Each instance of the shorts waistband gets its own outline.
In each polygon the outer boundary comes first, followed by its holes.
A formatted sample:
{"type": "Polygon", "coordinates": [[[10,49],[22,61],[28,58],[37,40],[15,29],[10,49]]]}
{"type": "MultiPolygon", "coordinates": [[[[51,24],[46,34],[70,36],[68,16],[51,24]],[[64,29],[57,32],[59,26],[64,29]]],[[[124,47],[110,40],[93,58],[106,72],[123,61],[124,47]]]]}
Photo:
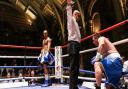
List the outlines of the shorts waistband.
{"type": "Polygon", "coordinates": [[[79,42],[75,41],[71,41],[73,40],[67,42],[69,43],[73,43],[80,44],[79,42]]]}
{"type": "Polygon", "coordinates": [[[112,53],[103,58],[108,58],[109,57],[113,58],[117,57],[121,58],[120,54],[118,53],[112,53]]]}

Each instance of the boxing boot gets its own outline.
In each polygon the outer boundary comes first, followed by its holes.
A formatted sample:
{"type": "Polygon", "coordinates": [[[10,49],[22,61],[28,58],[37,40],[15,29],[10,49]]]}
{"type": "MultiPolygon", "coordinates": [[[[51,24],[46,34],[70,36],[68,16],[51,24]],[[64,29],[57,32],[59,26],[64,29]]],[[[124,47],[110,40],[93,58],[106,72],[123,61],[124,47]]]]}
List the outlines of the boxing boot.
{"type": "Polygon", "coordinates": [[[42,87],[47,87],[51,85],[52,85],[50,78],[49,80],[44,80],[44,84],[42,84],[42,87]]]}
{"type": "Polygon", "coordinates": [[[95,89],[101,89],[101,87],[99,86],[97,86],[96,82],[95,85],[95,89]]]}

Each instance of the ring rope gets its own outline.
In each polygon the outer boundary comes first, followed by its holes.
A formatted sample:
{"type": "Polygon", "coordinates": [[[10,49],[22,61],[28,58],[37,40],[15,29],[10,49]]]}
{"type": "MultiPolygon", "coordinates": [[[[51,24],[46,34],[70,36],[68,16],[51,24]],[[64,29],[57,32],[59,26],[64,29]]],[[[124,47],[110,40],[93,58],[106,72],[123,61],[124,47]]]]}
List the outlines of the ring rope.
{"type": "MultiPolygon", "coordinates": [[[[98,32],[101,34],[102,34],[109,31],[114,30],[114,29],[122,26],[127,24],[128,23],[128,19],[126,20],[125,20],[116,24],[109,27],[98,32]]],[[[88,39],[92,38],[93,34],[88,36],[87,36],[81,39],[81,43],[82,42],[88,39]]],[[[66,48],[67,47],[67,43],[66,45],[61,46],[62,48],[66,48]]]]}
{"type": "MultiPolygon", "coordinates": [[[[40,76],[38,77],[23,77],[11,78],[6,78],[0,79],[0,81],[6,81],[11,80],[15,80],[28,79],[40,79],[44,78],[44,76],[40,76]]],[[[55,76],[50,76],[50,78],[55,78],[55,76]]]]}
{"type": "MultiPolygon", "coordinates": [[[[42,68],[44,67],[38,66],[0,66],[0,68],[42,68]]],[[[54,68],[56,66],[48,66],[48,68],[54,68]]]]}
{"type": "MultiPolygon", "coordinates": [[[[80,69],[79,70],[79,71],[84,73],[91,74],[95,74],[95,72],[86,70],[80,69]]],[[[70,69],[70,67],[61,67],[64,69],[70,69]]]]}
{"type": "MultiPolygon", "coordinates": [[[[0,79],[0,81],[14,80],[28,79],[40,79],[44,78],[44,76],[40,76],[38,77],[24,77],[10,78],[6,78],[0,79]]],[[[0,68],[41,68],[41,66],[0,66],[0,68]]],[[[80,77],[79,75],[78,79],[80,79],[88,81],[94,82],[97,80],[94,78],[84,77],[80,77]]],[[[83,72],[89,74],[95,74],[95,72],[86,70],[79,69],[80,72],[83,72]]],[[[69,76],[62,75],[64,76],[61,77],[65,78],[69,78],[69,76]]],[[[61,67],[64,69],[71,69],[68,67],[61,67]]],[[[51,78],[55,78],[55,76],[50,76],[51,78]]],[[[47,66],[52,68],[55,66],[47,66]]],[[[106,81],[104,80],[106,79],[102,79],[102,82],[106,81]]]]}
{"type": "MultiPolygon", "coordinates": [[[[128,42],[128,38],[121,40],[113,43],[114,45],[118,45],[123,44],[128,42]]],[[[97,50],[97,46],[96,48],[93,48],[82,51],[80,51],[80,55],[82,53],[85,53],[95,51],[97,50]]],[[[67,55],[69,54],[66,54],[62,56],[62,58],[65,57],[69,56],[67,55]]]]}
{"type": "MultiPolygon", "coordinates": [[[[78,79],[85,80],[87,81],[96,82],[96,79],[95,78],[87,77],[82,77],[78,76],[78,79]]],[[[61,77],[65,78],[69,78],[69,76],[62,75],[64,76],[61,77]]],[[[105,79],[102,79],[102,82],[105,82],[105,79]]]]}
{"type": "MultiPolygon", "coordinates": [[[[115,45],[124,44],[122,43],[127,43],[128,42],[128,38],[126,39],[112,43],[115,45]]],[[[98,49],[96,48],[91,48],[93,49],[83,50],[85,51],[80,51],[80,53],[84,53],[94,51],[98,49]]],[[[38,66],[18,66],[18,68],[27,68],[25,67],[29,68],[33,68],[31,67],[36,68],[41,68],[38,66]]],[[[82,77],[78,77],[79,79],[86,80],[90,80],[95,81],[95,78],[90,78],[82,77]]],[[[81,70],[80,68],[80,72],[84,72],[92,74],[93,73],[94,75],[94,72],[85,70],[81,70]]],[[[42,77],[23,77],[23,79],[27,79],[28,78],[28,79],[35,78],[40,78],[42,77]]],[[[14,67],[10,66],[6,66],[6,67],[7,68],[11,68],[9,67],[13,68],[17,68],[17,66],[12,66],[14,67]]],[[[89,36],[88,38],[86,37],[88,39],[92,37],[93,35],[89,36]]],[[[68,76],[63,76],[63,78],[69,77],[68,78],[70,77],[68,76]]],[[[21,57],[20,55],[20,57],[18,55],[17,58],[22,58],[21,57]]],[[[24,56],[26,57],[22,56],[23,58],[28,58],[26,56],[24,56]]],[[[5,66],[0,66],[0,68],[1,68],[5,67],[5,66]]],[[[111,27],[107,29],[112,29],[112,27],[111,27]]],[[[101,31],[101,33],[102,33],[106,31],[101,31]]],[[[128,22],[128,20],[125,21],[128,22]]],[[[61,56],[64,57],[64,56],[65,55],[61,56]]],[[[8,57],[6,56],[5,56],[6,58],[8,57]]],[[[37,58],[37,57],[38,56],[34,57],[37,58]]],[[[68,66],[67,69],[69,69],[68,66]]],[[[14,80],[14,78],[11,79],[14,80]]],[[[10,80],[9,77],[8,79],[10,80]]],[[[13,55],[12,57],[14,57],[13,55]]],[[[30,57],[29,55],[28,57],[30,57]]],[[[17,77],[16,79],[18,79],[17,77]]],[[[19,79],[21,79],[20,77],[19,79]]],[[[115,25],[115,27],[116,27],[116,26],[115,25]]],[[[26,46],[25,47],[26,49],[26,46]]],[[[17,46],[17,48],[18,48],[18,47],[17,46]]],[[[35,47],[35,49],[36,49],[36,48],[35,47]]],[[[68,55],[67,54],[67,56],[68,56],[68,55]]],[[[32,56],[31,57],[32,59],[32,56]]]]}
{"type": "MultiPolygon", "coordinates": [[[[0,66],[0,68],[44,68],[41,66],[0,66]]],[[[95,72],[86,70],[79,69],[80,72],[83,72],[89,74],[95,74],[95,72]]],[[[67,69],[71,69],[68,67],[62,67],[60,68],[67,69]]],[[[56,66],[48,66],[48,68],[54,68],[56,66]]]]}
{"type": "Polygon", "coordinates": [[[29,59],[38,58],[38,56],[2,56],[1,54],[0,58],[7,58],[11,59],[14,58],[23,59],[24,58],[29,59]]]}
{"type": "MultiPolygon", "coordinates": [[[[22,46],[12,45],[8,45],[0,44],[0,48],[13,48],[26,49],[36,49],[40,50],[42,47],[38,47],[26,46],[22,46]]],[[[124,20],[124,21],[118,23],[114,25],[100,31],[99,32],[100,34],[113,30],[118,27],[120,27],[128,23],[128,20],[124,20]]],[[[81,43],[82,42],[88,39],[92,38],[93,35],[89,35],[91,36],[87,36],[81,39],[81,43]]],[[[63,48],[67,47],[67,43],[66,45],[60,46],[63,48]]],[[[54,50],[54,48],[51,48],[51,50],[54,50]]]]}
{"type": "MultiPolygon", "coordinates": [[[[0,81],[4,81],[15,80],[28,79],[41,79],[45,77],[43,76],[39,76],[41,77],[23,77],[11,78],[6,78],[0,79],[0,81]]],[[[90,81],[95,82],[97,80],[94,78],[86,77],[82,77],[78,76],[78,79],[90,81]]],[[[64,76],[61,77],[65,78],[69,78],[69,76],[62,75],[64,76]]],[[[50,78],[55,78],[55,76],[50,76],[50,78]]],[[[106,80],[104,79],[102,79],[102,82],[106,80]]]]}
{"type": "MultiPolygon", "coordinates": [[[[33,58],[38,58],[38,56],[0,56],[0,58],[21,58],[19,59],[24,58],[30,59],[33,58]]],[[[128,38],[121,40],[113,43],[114,45],[118,45],[123,44],[128,42],[128,38]]],[[[93,48],[82,51],[80,51],[80,55],[82,53],[85,53],[95,51],[97,50],[97,46],[96,48],[93,48]]],[[[68,56],[68,54],[66,54],[64,55],[60,56],[63,58],[68,56]]]]}

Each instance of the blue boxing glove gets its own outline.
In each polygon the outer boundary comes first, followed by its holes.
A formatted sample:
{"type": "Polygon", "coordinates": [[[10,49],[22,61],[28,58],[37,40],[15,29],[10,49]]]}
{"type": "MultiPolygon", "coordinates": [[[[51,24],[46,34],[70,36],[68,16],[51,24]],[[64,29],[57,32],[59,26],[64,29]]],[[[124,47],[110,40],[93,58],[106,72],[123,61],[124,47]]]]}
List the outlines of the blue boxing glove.
{"type": "Polygon", "coordinates": [[[39,63],[41,61],[41,57],[39,57],[37,59],[39,63]]]}
{"type": "Polygon", "coordinates": [[[42,54],[40,54],[37,59],[39,63],[40,61],[41,63],[42,55],[42,54]]]}

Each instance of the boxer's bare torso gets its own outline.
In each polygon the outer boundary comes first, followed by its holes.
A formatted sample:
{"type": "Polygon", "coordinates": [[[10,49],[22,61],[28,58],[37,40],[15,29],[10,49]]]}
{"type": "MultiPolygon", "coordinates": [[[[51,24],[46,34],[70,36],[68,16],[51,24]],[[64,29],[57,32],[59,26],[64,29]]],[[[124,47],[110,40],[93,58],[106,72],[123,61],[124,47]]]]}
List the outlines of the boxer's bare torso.
{"type": "Polygon", "coordinates": [[[109,39],[104,37],[100,37],[98,40],[99,44],[98,48],[98,52],[104,57],[112,53],[118,53],[118,52],[115,47],[109,40],[109,39]]]}

